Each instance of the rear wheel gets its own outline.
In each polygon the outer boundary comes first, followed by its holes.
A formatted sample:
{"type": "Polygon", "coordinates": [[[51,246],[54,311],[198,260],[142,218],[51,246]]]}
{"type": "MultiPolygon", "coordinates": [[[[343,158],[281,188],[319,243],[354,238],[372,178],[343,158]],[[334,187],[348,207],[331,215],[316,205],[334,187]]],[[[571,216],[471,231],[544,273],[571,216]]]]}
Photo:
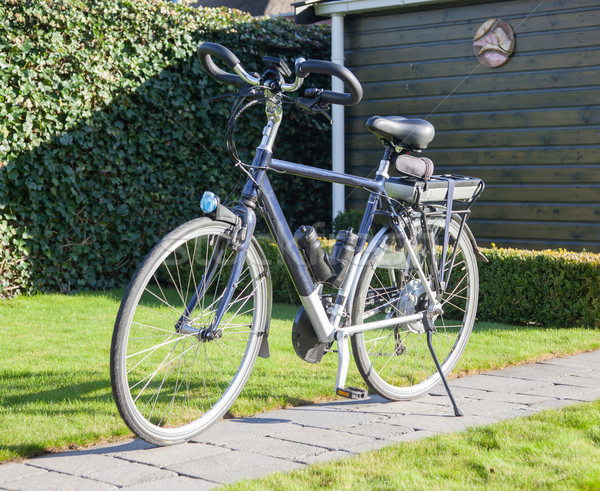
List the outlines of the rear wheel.
{"type": "MultiPolygon", "coordinates": [[[[439,382],[440,378],[428,349],[423,322],[419,320],[408,324],[398,325],[356,334],[352,339],[353,352],[360,373],[372,391],[390,400],[402,400],[415,398],[427,392],[439,382]]],[[[422,282],[404,244],[389,231],[379,238],[368,258],[362,272],[352,307],[353,324],[360,324],[396,316],[413,314],[427,310],[428,302],[422,282]]],[[[432,343],[445,376],[455,367],[466,346],[475,319],[478,295],[478,274],[476,260],[472,245],[465,232],[456,242],[459,225],[452,220],[450,227],[449,245],[445,267],[446,278],[454,250],[457,250],[449,283],[441,300],[444,313],[435,319],[432,343]]],[[[435,260],[439,270],[444,236],[445,221],[439,217],[428,222],[434,241],[435,260]]],[[[426,259],[423,232],[417,235],[415,250],[428,282],[432,286],[433,271],[426,259]]]]}
{"type": "Polygon", "coordinates": [[[111,353],[111,378],[114,397],[121,415],[128,426],[136,435],[154,444],[169,444],[188,440],[214,423],[231,407],[245,384],[253,367],[268,320],[269,294],[270,290],[260,249],[255,240],[250,244],[242,272],[232,299],[214,337],[206,336],[223,294],[236,253],[232,244],[232,229],[231,225],[202,218],[184,224],[164,237],[144,260],[126,291],[115,323],[111,353]]]}

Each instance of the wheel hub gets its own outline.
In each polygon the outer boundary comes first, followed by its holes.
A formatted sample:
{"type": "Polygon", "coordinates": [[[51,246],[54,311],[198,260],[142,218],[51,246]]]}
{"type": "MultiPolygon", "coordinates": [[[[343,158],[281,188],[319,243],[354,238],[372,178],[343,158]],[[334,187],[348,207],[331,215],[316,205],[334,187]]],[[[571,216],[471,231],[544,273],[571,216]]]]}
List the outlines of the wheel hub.
{"type": "MultiPolygon", "coordinates": [[[[402,315],[410,315],[425,310],[427,306],[427,301],[425,288],[420,280],[412,280],[400,291],[400,298],[396,306],[402,315]]],[[[404,325],[411,331],[417,333],[423,333],[425,330],[422,320],[417,320],[404,325]]]]}
{"type": "Polygon", "coordinates": [[[200,341],[204,342],[211,341],[214,339],[218,339],[222,337],[222,329],[217,329],[214,333],[211,327],[205,327],[201,329],[192,326],[184,322],[179,328],[179,333],[185,335],[195,335],[200,341]]]}

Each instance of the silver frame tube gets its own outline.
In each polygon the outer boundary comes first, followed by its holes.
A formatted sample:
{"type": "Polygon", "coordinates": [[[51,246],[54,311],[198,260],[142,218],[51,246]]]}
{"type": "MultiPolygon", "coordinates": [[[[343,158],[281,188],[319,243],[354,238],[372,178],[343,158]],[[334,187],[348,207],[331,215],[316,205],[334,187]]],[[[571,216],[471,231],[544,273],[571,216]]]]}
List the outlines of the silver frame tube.
{"type": "Polygon", "coordinates": [[[406,324],[423,319],[423,313],[418,313],[405,316],[388,318],[380,321],[375,321],[341,328],[340,331],[351,335],[354,334],[391,326],[401,324],[406,324]]]}

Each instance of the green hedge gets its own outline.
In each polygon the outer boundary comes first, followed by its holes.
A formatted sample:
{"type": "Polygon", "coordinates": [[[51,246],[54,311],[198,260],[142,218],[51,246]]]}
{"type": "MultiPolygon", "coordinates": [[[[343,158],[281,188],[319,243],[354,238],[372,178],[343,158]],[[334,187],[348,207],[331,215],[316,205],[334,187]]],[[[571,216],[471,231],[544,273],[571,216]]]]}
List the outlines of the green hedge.
{"type": "MultiPolygon", "coordinates": [[[[600,328],[600,254],[578,253],[563,251],[533,251],[509,249],[481,249],[490,263],[479,263],[480,283],[480,295],[477,319],[525,325],[530,324],[557,327],[585,327],[600,328]]],[[[272,240],[262,238],[261,243],[271,267],[275,301],[290,303],[295,303],[299,301],[283,262],[279,256],[272,240]]],[[[324,248],[330,252],[335,240],[323,240],[324,248]]]]}
{"type": "MultiPolygon", "coordinates": [[[[125,283],[141,258],[165,231],[198,214],[200,196],[208,188],[225,198],[241,175],[230,163],[221,145],[232,100],[210,104],[209,99],[232,90],[210,79],[202,70],[195,51],[204,39],[227,44],[250,70],[261,70],[260,59],[265,54],[284,57],[290,65],[297,56],[327,59],[329,51],[328,27],[301,27],[282,19],[257,19],[229,9],[191,9],[168,2],[151,0],[48,0],[31,2],[4,0],[0,7],[0,297],[18,291],[92,289],[107,288],[125,283]]],[[[329,165],[328,124],[288,106],[275,156],[320,166],[329,165]]],[[[326,220],[330,197],[329,186],[275,175],[274,188],[286,186],[282,206],[294,224],[326,220]]],[[[257,109],[251,118],[242,119],[236,132],[239,149],[246,152],[258,143],[265,114],[257,109]]]]}
{"type": "Polygon", "coordinates": [[[570,252],[566,251],[533,251],[510,249],[487,249],[482,251],[490,263],[480,265],[480,300],[478,314],[478,319],[523,324],[533,323],[546,326],[563,327],[582,326],[600,328],[600,254],[570,252]]]}

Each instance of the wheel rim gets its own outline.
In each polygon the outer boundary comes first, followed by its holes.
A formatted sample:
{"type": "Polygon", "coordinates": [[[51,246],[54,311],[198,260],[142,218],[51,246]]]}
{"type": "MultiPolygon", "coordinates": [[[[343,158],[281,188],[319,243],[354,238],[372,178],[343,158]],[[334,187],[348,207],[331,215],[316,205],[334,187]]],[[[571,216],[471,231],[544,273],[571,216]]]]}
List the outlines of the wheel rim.
{"type": "MultiPolygon", "coordinates": [[[[420,395],[439,382],[439,376],[426,344],[426,336],[421,320],[405,325],[357,334],[354,344],[360,371],[371,388],[381,395],[393,399],[411,398],[420,395]]],[[[355,322],[366,322],[392,316],[413,314],[424,310],[426,297],[424,288],[406,251],[388,236],[377,248],[371,267],[372,276],[368,275],[362,281],[369,281],[369,289],[355,308],[355,312],[362,317],[355,322]]],[[[463,247],[466,242],[461,238],[454,261],[453,270],[447,290],[441,301],[445,313],[436,318],[432,342],[445,374],[449,373],[458,361],[465,347],[474,321],[477,293],[476,271],[474,267],[474,258],[470,247],[463,247]]],[[[439,263],[443,239],[442,221],[435,221],[431,224],[439,263]]],[[[453,224],[446,268],[449,267],[456,244],[453,238],[457,231],[453,224]]],[[[418,254],[422,259],[424,251],[419,247],[418,254]]],[[[430,271],[424,267],[426,276],[430,275],[430,271]]]]}
{"type": "Polygon", "coordinates": [[[218,229],[202,234],[192,233],[170,244],[153,263],[152,274],[147,274],[143,286],[132,301],[135,306],[126,320],[126,354],[122,361],[124,391],[136,425],[143,428],[142,433],[157,439],[175,440],[188,438],[216,420],[233,404],[252,368],[258,348],[258,329],[263,325],[261,300],[264,296],[265,278],[260,275],[257,254],[250,248],[235,294],[219,327],[219,336],[209,341],[204,340],[200,334],[208,330],[226,285],[235,253],[230,247],[226,247],[202,297],[192,314],[182,316],[202,281],[203,275],[215,251],[223,241],[216,239],[222,231],[218,229]]]}

